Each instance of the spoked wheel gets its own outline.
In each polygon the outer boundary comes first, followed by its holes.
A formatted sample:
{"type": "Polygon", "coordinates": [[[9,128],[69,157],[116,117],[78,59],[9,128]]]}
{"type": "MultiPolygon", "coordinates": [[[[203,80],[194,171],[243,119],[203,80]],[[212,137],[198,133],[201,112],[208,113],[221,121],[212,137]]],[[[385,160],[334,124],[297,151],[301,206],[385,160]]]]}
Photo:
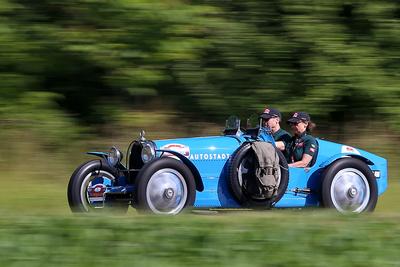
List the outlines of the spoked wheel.
{"type": "Polygon", "coordinates": [[[112,169],[107,164],[100,160],[94,160],[86,163],[79,167],[72,175],[68,187],[68,199],[70,207],[73,212],[98,212],[106,210],[108,212],[112,211],[121,212],[126,212],[128,207],[128,202],[111,201],[107,199],[106,194],[108,188],[114,186],[116,181],[116,174],[114,174],[112,169]]]}
{"type": "Polygon", "coordinates": [[[233,154],[230,164],[228,182],[234,196],[238,201],[238,202],[244,206],[257,207],[268,207],[272,206],[281,199],[287,189],[289,176],[288,169],[288,165],[284,156],[279,150],[276,150],[279,158],[279,163],[280,167],[278,175],[279,177],[277,182],[278,186],[277,195],[271,199],[260,198],[257,193],[259,190],[259,186],[256,181],[256,176],[255,172],[257,159],[255,154],[251,147],[251,143],[246,143],[233,154]]]}
{"type": "Polygon", "coordinates": [[[339,160],[329,167],[326,172],[322,187],[322,199],[324,207],[334,208],[338,211],[344,213],[350,212],[357,213],[374,210],[377,202],[377,186],[375,178],[373,174],[366,164],[357,159],[351,158],[348,158],[339,160]]]}
{"type": "Polygon", "coordinates": [[[181,162],[172,158],[160,158],[145,166],[138,175],[139,179],[137,179],[137,203],[140,211],[146,211],[157,214],[174,215],[179,213],[188,208],[192,207],[195,199],[195,185],[193,176],[189,169],[181,162]]]}

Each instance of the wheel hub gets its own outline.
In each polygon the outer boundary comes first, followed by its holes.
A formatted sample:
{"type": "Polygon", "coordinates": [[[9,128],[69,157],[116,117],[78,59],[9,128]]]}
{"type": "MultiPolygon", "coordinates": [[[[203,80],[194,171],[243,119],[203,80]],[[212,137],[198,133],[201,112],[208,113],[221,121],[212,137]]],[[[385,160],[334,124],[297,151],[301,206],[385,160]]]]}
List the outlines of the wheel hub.
{"type": "Polygon", "coordinates": [[[349,197],[354,198],[357,196],[358,192],[356,188],[355,187],[351,187],[348,191],[348,193],[349,197]]]}
{"type": "Polygon", "coordinates": [[[174,190],[171,188],[167,188],[164,192],[164,196],[168,199],[172,199],[174,196],[174,190]]]}

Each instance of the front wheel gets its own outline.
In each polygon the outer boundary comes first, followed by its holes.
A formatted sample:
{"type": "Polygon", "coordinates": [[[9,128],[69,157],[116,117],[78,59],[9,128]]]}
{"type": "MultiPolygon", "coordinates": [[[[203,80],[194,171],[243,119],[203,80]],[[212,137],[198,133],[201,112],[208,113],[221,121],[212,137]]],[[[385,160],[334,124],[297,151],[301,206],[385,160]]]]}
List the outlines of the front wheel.
{"type": "Polygon", "coordinates": [[[177,214],[193,206],[195,198],[195,184],[193,176],[190,170],[182,162],[172,158],[165,157],[154,160],[146,166],[139,172],[136,186],[137,192],[137,206],[140,211],[148,211],[156,214],[171,215],[177,214]]]}
{"type": "Polygon", "coordinates": [[[340,212],[345,213],[349,212],[358,213],[374,210],[377,202],[378,193],[376,180],[372,172],[364,162],[354,158],[345,158],[335,162],[326,170],[324,179],[322,185],[322,203],[324,207],[333,208],[340,212]]]}
{"type": "Polygon", "coordinates": [[[99,212],[105,210],[108,212],[112,212],[125,213],[129,207],[128,202],[111,201],[107,199],[106,194],[108,188],[114,186],[115,186],[117,174],[115,172],[108,164],[101,160],[93,160],[83,164],[75,170],[70,179],[67,190],[69,206],[73,212],[99,212]]]}

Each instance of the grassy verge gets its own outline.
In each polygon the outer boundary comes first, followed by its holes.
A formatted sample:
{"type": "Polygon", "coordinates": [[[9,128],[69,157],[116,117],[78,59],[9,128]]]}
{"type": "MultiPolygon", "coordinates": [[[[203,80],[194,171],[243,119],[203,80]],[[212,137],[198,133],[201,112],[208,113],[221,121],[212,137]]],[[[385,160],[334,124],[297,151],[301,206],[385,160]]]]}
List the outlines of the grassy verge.
{"type": "Polygon", "coordinates": [[[31,216],[3,216],[0,220],[0,266],[86,266],[231,266],[392,266],[398,266],[400,259],[398,251],[400,244],[400,232],[399,217],[373,215],[343,216],[321,212],[313,212],[278,211],[262,213],[232,213],[211,216],[189,215],[174,217],[137,216],[113,217],[31,216]]]}

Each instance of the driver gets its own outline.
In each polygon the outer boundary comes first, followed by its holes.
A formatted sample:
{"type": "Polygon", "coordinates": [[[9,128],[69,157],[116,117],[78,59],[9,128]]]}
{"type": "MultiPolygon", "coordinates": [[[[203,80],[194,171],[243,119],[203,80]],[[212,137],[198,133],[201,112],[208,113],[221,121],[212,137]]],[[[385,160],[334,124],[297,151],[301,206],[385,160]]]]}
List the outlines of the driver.
{"type": "Polygon", "coordinates": [[[263,120],[263,125],[271,129],[273,137],[275,141],[275,144],[278,149],[282,151],[286,159],[289,160],[288,154],[286,149],[290,143],[292,138],[292,136],[286,131],[282,129],[280,125],[281,117],[281,113],[276,109],[270,108],[266,108],[262,114],[260,116],[263,120]]]}

